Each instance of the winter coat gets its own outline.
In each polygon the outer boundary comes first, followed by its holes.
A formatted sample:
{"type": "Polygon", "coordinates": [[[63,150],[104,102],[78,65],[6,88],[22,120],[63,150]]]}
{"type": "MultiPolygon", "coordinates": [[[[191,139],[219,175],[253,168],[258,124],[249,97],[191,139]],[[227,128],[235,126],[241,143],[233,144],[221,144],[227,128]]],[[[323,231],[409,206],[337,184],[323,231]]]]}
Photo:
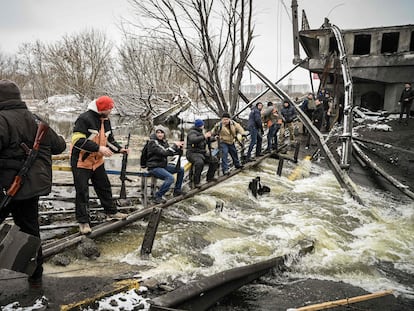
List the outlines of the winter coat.
{"type": "Polygon", "coordinates": [[[230,120],[230,122],[228,126],[224,126],[221,121],[217,123],[216,124],[213,129],[212,132],[213,135],[218,135],[220,139],[220,141],[225,143],[228,144],[233,144],[238,133],[239,134],[243,135],[247,134],[243,128],[240,124],[232,120],[230,120]]]}
{"type": "Polygon", "coordinates": [[[312,116],[312,121],[315,126],[319,129],[324,117],[324,109],[322,104],[318,104],[320,105],[317,105],[315,110],[313,111],[312,116]]]}
{"type": "Polygon", "coordinates": [[[249,115],[248,124],[248,128],[255,128],[262,131],[263,129],[262,121],[261,117],[261,113],[259,109],[257,107],[253,107],[249,115]]]}
{"type": "Polygon", "coordinates": [[[199,153],[205,155],[206,155],[206,146],[207,144],[202,128],[197,127],[193,126],[188,132],[187,139],[187,154],[195,153],[199,153]]]}
{"type": "MultiPolygon", "coordinates": [[[[7,190],[13,181],[15,176],[21,168],[26,157],[26,151],[21,147],[21,143],[25,143],[31,149],[33,145],[37,130],[37,125],[36,116],[31,113],[27,108],[26,104],[19,99],[0,101],[0,184],[2,188],[7,190]]],[[[24,200],[39,196],[46,195],[51,192],[52,178],[52,165],[51,154],[61,154],[66,148],[65,140],[61,136],[57,135],[53,129],[49,128],[44,139],[42,141],[36,159],[28,172],[23,184],[17,193],[14,198],[18,200],[24,200]]]]}
{"type": "Polygon", "coordinates": [[[300,107],[304,112],[308,114],[308,113],[312,113],[315,108],[316,110],[316,106],[315,101],[314,99],[310,99],[306,98],[303,102],[300,107]]]}
{"type": "Polygon", "coordinates": [[[269,129],[273,124],[277,124],[281,123],[278,121],[281,120],[279,116],[279,114],[277,108],[273,106],[268,106],[262,113],[262,117],[263,123],[264,121],[269,129]]]}
{"type": "Polygon", "coordinates": [[[293,122],[297,115],[296,116],[296,111],[294,107],[289,103],[287,107],[283,106],[281,110],[281,114],[284,120],[284,122],[289,123],[293,122]]]}
{"type": "Polygon", "coordinates": [[[400,98],[400,102],[401,104],[406,103],[411,104],[414,98],[414,90],[412,88],[406,89],[404,87],[404,89],[401,94],[400,98]],[[408,99],[408,101],[405,101],[405,99],[408,99]]]}
{"type": "Polygon", "coordinates": [[[76,168],[95,169],[104,163],[104,157],[99,151],[100,146],[108,146],[114,153],[119,153],[122,148],[115,140],[112,131],[110,120],[107,118],[102,116],[98,113],[95,101],[92,101],[89,105],[87,111],[81,114],[75,122],[72,138],[71,155],[71,166],[76,168]]]}
{"type": "Polygon", "coordinates": [[[179,153],[180,149],[175,144],[170,147],[166,140],[161,140],[157,139],[156,134],[152,134],[148,143],[148,151],[147,158],[148,156],[147,165],[148,169],[159,167],[164,168],[168,165],[168,157],[179,153]]]}

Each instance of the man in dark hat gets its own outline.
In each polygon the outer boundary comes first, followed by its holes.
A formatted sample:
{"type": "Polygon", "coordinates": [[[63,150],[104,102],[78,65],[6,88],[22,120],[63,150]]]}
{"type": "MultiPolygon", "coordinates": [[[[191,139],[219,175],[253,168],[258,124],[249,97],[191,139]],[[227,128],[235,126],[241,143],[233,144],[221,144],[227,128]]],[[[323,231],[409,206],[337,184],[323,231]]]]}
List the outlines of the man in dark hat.
{"type": "Polygon", "coordinates": [[[211,154],[211,145],[210,148],[210,152],[206,152],[206,147],[208,143],[211,143],[211,137],[212,135],[210,131],[203,133],[204,125],[204,121],[200,119],[196,119],[192,128],[188,131],[187,138],[187,151],[186,156],[188,160],[192,165],[194,187],[200,187],[201,174],[205,163],[209,164],[207,175],[207,182],[213,181],[215,180],[214,176],[218,166],[218,162],[211,154]]]}
{"type": "MultiPolygon", "coordinates": [[[[0,185],[3,191],[8,190],[16,175],[20,171],[27,156],[26,150],[21,147],[22,143],[31,148],[34,144],[40,118],[30,112],[21,98],[19,87],[13,82],[8,80],[0,80],[0,185]]],[[[11,213],[15,224],[19,227],[21,231],[40,238],[40,231],[38,219],[39,205],[39,196],[47,195],[51,192],[52,180],[52,165],[51,154],[61,154],[66,148],[66,144],[64,138],[56,134],[50,127],[41,141],[37,157],[28,171],[23,183],[8,205],[0,212],[0,224],[11,213]]],[[[28,280],[31,287],[40,287],[42,282],[43,264],[42,250],[40,247],[37,257],[36,268],[33,274],[29,276],[28,280]]]]}
{"type": "Polygon", "coordinates": [[[222,167],[223,175],[228,175],[229,171],[228,154],[230,154],[234,165],[236,169],[243,167],[239,159],[236,148],[234,143],[237,138],[238,134],[241,135],[246,136],[246,133],[241,125],[235,121],[231,119],[229,113],[225,112],[222,115],[221,121],[216,124],[213,128],[212,133],[213,136],[218,136],[220,143],[219,147],[221,152],[221,163],[222,167]]]}
{"type": "Polygon", "coordinates": [[[79,224],[79,230],[81,234],[91,234],[89,208],[89,179],[91,181],[96,193],[107,216],[108,221],[114,219],[118,220],[126,218],[126,214],[118,212],[112,198],[112,192],[111,185],[104,166],[104,157],[110,157],[115,153],[126,153],[130,151],[120,146],[116,141],[113,135],[110,121],[108,117],[114,106],[113,99],[107,96],[102,96],[88,104],[88,110],[80,115],[75,122],[72,138],[71,159],[71,164],[76,194],[76,218],[79,224]]]}
{"type": "Polygon", "coordinates": [[[263,155],[261,151],[262,149],[262,136],[264,132],[263,127],[261,116],[261,111],[264,105],[259,101],[251,110],[248,121],[248,129],[250,133],[250,144],[247,151],[246,160],[249,161],[251,160],[251,152],[256,144],[256,158],[263,155]]]}

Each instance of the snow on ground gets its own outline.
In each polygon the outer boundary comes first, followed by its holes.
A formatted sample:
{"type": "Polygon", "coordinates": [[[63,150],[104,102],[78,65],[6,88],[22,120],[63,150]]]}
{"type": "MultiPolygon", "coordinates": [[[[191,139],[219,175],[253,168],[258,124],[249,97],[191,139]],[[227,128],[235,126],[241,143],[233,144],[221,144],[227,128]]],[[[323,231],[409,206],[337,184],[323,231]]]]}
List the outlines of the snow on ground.
{"type": "MultiPolygon", "coordinates": [[[[149,299],[144,297],[139,293],[143,293],[147,291],[147,288],[142,286],[137,290],[133,289],[123,293],[119,293],[112,296],[107,297],[95,302],[95,306],[79,309],[85,311],[104,310],[108,311],[129,310],[149,310],[150,306],[149,299]]],[[[19,302],[14,302],[0,308],[3,311],[35,311],[46,310],[48,307],[48,299],[44,296],[35,301],[33,305],[24,307],[20,306],[19,302]]]]}
{"type": "MultiPolygon", "coordinates": [[[[97,306],[95,309],[90,307],[85,309],[80,309],[84,311],[105,310],[109,310],[107,311],[113,310],[115,311],[120,310],[149,310],[150,306],[149,299],[145,298],[138,293],[133,289],[125,293],[120,293],[100,300],[96,302],[97,306]]],[[[139,287],[139,292],[147,291],[147,288],[143,287],[139,287]]]]}
{"type": "Polygon", "coordinates": [[[383,124],[375,123],[373,124],[369,124],[367,125],[368,129],[372,130],[383,131],[387,132],[388,131],[392,131],[392,127],[386,124],[383,124]]]}

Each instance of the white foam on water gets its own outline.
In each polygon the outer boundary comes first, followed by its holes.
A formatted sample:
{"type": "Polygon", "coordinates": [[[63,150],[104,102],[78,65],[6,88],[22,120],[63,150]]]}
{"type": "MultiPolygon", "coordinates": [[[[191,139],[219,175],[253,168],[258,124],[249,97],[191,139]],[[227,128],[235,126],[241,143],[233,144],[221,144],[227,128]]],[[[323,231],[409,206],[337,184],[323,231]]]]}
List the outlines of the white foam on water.
{"type": "Polygon", "coordinates": [[[333,174],[313,163],[309,168],[311,177],[290,181],[285,174],[276,176],[274,159],[268,159],[255,170],[246,171],[188,200],[169,208],[160,224],[149,261],[141,261],[138,249],[124,255],[122,260],[131,264],[145,264],[153,267],[140,275],[155,277],[160,280],[173,280],[177,278],[185,282],[198,275],[209,275],[225,270],[264,260],[291,252],[295,244],[302,239],[315,239],[315,251],[301,258],[299,264],[293,266],[292,276],[344,281],[371,291],[393,288],[400,294],[410,295],[414,290],[412,286],[401,284],[390,276],[384,276],[377,267],[380,262],[391,262],[394,268],[404,273],[413,274],[414,242],[414,203],[403,204],[391,196],[372,189],[358,188],[366,205],[362,206],[341,189],[333,174]],[[262,184],[270,187],[271,192],[256,198],[248,191],[248,183],[258,175],[262,184]],[[216,202],[223,203],[223,212],[216,211],[216,202]],[[208,262],[203,261],[203,255],[208,262]]]}

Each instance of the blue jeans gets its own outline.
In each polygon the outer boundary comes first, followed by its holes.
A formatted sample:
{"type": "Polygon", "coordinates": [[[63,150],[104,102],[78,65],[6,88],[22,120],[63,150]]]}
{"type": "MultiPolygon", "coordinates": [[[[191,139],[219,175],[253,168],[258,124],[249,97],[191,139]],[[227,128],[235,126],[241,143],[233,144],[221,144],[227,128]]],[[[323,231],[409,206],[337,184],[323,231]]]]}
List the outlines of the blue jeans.
{"type": "Polygon", "coordinates": [[[223,173],[227,172],[229,168],[228,159],[228,153],[231,156],[233,163],[236,168],[239,168],[241,165],[238,157],[237,150],[234,144],[229,144],[222,142],[220,142],[220,147],[222,155],[222,169],[223,173]]]}
{"type": "Polygon", "coordinates": [[[251,157],[251,153],[253,149],[253,148],[256,144],[256,156],[259,156],[261,152],[262,144],[262,138],[261,134],[258,129],[254,127],[250,127],[249,129],[250,135],[250,143],[247,154],[247,159],[250,159],[251,157]]]}
{"type": "Polygon", "coordinates": [[[267,137],[267,149],[268,151],[273,150],[271,149],[277,150],[278,141],[277,136],[277,131],[279,130],[280,126],[277,124],[272,124],[268,130],[267,137]]]}
{"type": "Polygon", "coordinates": [[[174,177],[173,174],[177,172],[177,180],[175,184],[174,191],[179,191],[181,190],[184,174],[184,169],[180,167],[180,168],[176,169],[175,165],[167,165],[165,168],[159,167],[154,168],[150,169],[150,173],[154,175],[155,177],[165,181],[164,182],[159,189],[158,192],[155,193],[155,197],[160,198],[170,189],[170,187],[174,181],[174,177]]]}

